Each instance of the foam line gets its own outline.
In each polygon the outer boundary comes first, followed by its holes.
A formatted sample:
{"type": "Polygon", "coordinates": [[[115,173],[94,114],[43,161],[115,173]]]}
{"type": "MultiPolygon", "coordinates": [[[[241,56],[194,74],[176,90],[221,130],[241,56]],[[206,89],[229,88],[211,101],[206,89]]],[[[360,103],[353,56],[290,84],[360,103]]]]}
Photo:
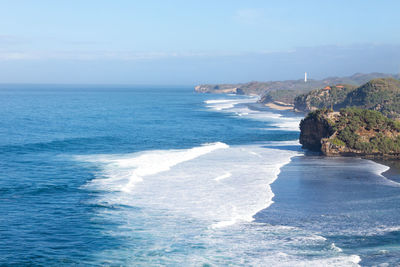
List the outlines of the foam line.
{"type": "Polygon", "coordinates": [[[227,172],[224,174],[219,176],[214,179],[216,181],[220,181],[227,178],[231,177],[233,175],[229,172],[227,172]]]}
{"type": "Polygon", "coordinates": [[[255,120],[268,122],[272,127],[264,128],[267,130],[278,130],[295,131],[299,131],[299,124],[302,117],[298,116],[294,117],[285,117],[278,113],[273,112],[255,108],[258,97],[242,97],[244,98],[226,99],[213,99],[204,101],[207,107],[212,110],[226,113],[230,113],[235,115],[241,118],[245,118],[255,120]]]}
{"type": "Polygon", "coordinates": [[[131,192],[135,184],[143,181],[143,177],[156,174],[167,171],[172,167],[183,162],[192,160],[196,158],[212,152],[219,149],[225,149],[229,147],[227,144],[218,142],[210,144],[206,144],[202,146],[193,148],[186,150],[152,151],[140,153],[136,153],[122,156],[112,155],[107,157],[103,156],[87,158],[82,157],[79,159],[94,163],[98,162],[103,164],[103,172],[100,176],[101,179],[95,179],[90,183],[95,186],[98,185],[104,190],[131,192]]]}
{"type": "Polygon", "coordinates": [[[390,168],[391,167],[378,163],[377,163],[371,160],[368,160],[369,162],[375,166],[375,173],[382,178],[387,185],[396,187],[400,187],[400,183],[394,181],[384,176],[383,173],[389,170],[390,168]]]}

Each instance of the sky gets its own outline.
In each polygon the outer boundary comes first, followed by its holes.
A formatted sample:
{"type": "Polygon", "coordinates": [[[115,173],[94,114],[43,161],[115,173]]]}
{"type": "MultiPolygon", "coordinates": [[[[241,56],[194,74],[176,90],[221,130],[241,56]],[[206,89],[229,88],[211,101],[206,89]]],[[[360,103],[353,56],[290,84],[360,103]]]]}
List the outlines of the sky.
{"type": "Polygon", "coordinates": [[[240,1],[230,0],[210,1],[148,0],[144,1],[124,0],[35,0],[0,0],[0,83],[154,84],[191,85],[202,83],[219,83],[297,79],[302,78],[307,70],[310,78],[350,75],[359,72],[377,72],[400,73],[400,20],[398,16],[400,0],[332,0],[322,1],[318,0],[240,1]]]}

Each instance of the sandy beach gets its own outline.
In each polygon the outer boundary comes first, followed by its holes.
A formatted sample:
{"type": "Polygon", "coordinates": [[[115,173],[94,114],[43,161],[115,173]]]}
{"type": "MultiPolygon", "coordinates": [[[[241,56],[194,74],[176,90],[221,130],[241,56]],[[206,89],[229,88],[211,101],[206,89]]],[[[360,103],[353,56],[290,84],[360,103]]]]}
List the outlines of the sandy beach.
{"type": "Polygon", "coordinates": [[[282,104],[275,102],[270,102],[272,103],[268,103],[264,105],[272,109],[281,110],[293,110],[293,105],[283,104],[282,104]]]}

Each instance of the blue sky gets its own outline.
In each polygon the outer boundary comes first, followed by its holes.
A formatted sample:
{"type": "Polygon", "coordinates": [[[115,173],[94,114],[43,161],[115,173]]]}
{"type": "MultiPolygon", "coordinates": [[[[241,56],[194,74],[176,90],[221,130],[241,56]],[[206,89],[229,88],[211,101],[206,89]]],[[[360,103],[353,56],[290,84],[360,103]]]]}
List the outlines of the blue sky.
{"type": "Polygon", "coordinates": [[[107,83],[142,84],[191,84],[213,82],[244,82],[252,80],[298,79],[307,70],[313,78],[338,75],[349,75],[356,72],[370,72],[375,71],[396,73],[400,71],[400,20],[398,16],[400,1],[395,0],[299,1],[162,1],[86,0],[59,1],[1,0],[0,5],[0,82],[45,83],[107,83]]]}

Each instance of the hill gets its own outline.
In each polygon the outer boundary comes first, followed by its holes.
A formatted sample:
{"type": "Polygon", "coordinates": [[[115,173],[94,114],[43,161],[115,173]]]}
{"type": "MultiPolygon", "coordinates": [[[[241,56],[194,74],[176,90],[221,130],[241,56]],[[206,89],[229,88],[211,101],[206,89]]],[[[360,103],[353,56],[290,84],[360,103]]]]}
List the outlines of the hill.
{"type": "Polygon", "coordinates": [[[294,108],[299,111],[311,111],[322,108],[331,108],[336,109],[337,105],[342,105],[349,93],[355,90],[358,87],[351,85],[337,85],[335,86],[327,86],[322,89],[313,90],[305,94],[298,95],[294,100],[294,108]]]}
{"type": "Polygon", "coordinates": [[[376,110],[381,112],[385,115],[391,117],[400,117],[400,81],[392,78],[387,78],[383,79],[375,79],[363,85],[357,89],[349,93],[341,106],[353,106],[362,108],[367,109],[376,110]]]}
{"type": "Polygon", "coordinates": [[[296,97],[294,101],[294,109],[301,111],[311,111],[325,107],[332,107],[334,111],[347,107],[357,107],[365,109],[376,110],[381,112],[385,115],[392,118],[400,118],[400,81],[392,78],[380,78],[378,79],[374,79],[366,83],[359,87],[356,87],[349,85],[327,87],[324,89],[314,90],[296,97]]]}

